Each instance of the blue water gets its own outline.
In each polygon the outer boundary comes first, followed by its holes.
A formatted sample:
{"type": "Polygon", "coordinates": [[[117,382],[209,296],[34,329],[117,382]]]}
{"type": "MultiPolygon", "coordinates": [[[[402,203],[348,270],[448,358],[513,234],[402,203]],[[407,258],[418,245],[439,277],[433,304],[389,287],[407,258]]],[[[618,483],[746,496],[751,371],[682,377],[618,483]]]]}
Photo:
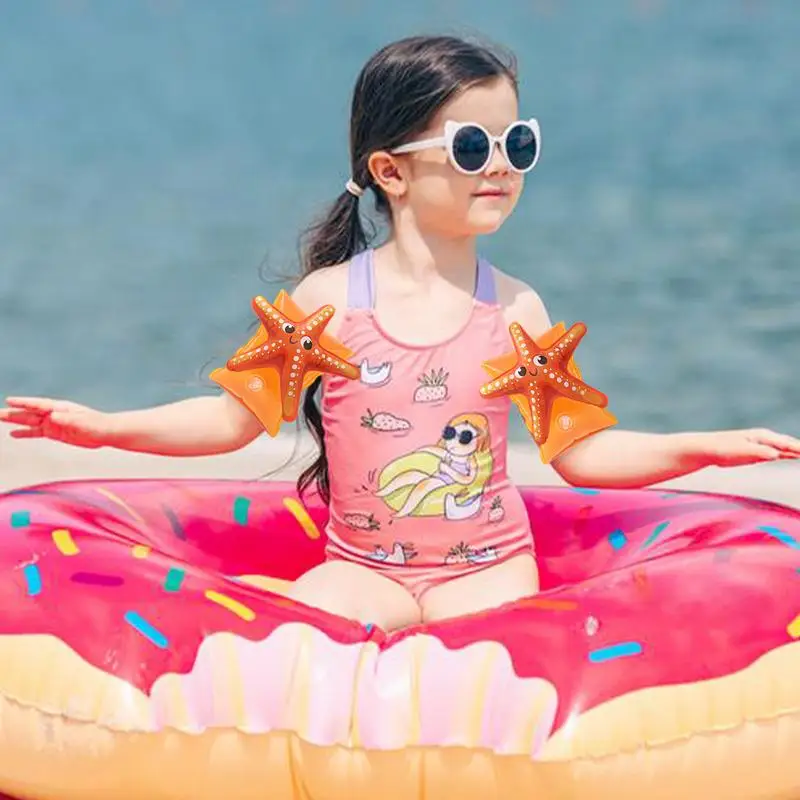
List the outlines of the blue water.
{"type": "Polygon", "coordinates": [[[0,1],[0,394],[44,393],[113,410],[165,402],[210,389],[204,375],[244,339],[252,294],[273,292],[280,283],[264,284],[260,271],[294,270],[297,232],[336,194],[347,176],[346,132],[351,83],[368,54],[390,39],[417,32],[481,33],[516,49],[522,74],[522,111],[540,118],[544,155],[512,220],[484,245],[484,253],[537,288],[556,320],[584,320],[590,328],[579,358],[587,378],[610,396],[624,427],[665,430],[764,425],[800,434],[800,211],[799,4],[791,0],[603,0],[507,0],[498,7],[483,0],[407,0],[387,5],[355,0],[236,0],[0,1]]]}

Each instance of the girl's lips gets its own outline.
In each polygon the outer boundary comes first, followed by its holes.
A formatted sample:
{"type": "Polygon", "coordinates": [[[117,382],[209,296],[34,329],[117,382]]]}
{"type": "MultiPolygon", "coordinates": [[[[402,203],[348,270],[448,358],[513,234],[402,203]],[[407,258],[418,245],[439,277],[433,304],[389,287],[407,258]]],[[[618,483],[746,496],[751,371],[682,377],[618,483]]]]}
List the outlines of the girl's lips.
{"type": "Polygon", "coordinates": [[[498,190],[493,189],[491,190],[486,190],[477,192],[472,196],[479,197],[506,197],[509,193],[505,191],[497,189],[498,190]]]}

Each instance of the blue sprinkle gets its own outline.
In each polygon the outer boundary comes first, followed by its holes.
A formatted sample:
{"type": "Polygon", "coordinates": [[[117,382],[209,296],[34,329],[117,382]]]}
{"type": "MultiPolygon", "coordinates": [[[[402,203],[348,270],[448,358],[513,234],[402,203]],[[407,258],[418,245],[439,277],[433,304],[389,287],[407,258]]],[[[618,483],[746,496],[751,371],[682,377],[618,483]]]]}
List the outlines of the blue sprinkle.
{"type": "Polygon", "coordinates": [[[41,574],[38,566],[34,564],[24,566],[23,572],[27,583],[28,595],[31,596],[38,596],[42,590],[42,585],[41,574]]]}
{"type": "Polygon", "coordinates": [[[570,490],[576,493],[586,495],[596,495],[600,493],[600,490],[588,488],[576,487],[570,487],[570,490]]]}
{"type": "Polygon", "coordinates": [[[162,509],[169,522],[175,536],[179,539],[185,541],[187,537],[182,525],[175,512],[170,508],[165,505],[162,505],[162,509]]]}
{"type": "Polygon", "coordinates": [[[247,525],[248,521],[248,516],[251,503],[251,499],[241,496],[234,499],[233,514],[235,522],[240,525],[247,525]]]}
{"type": "Polygon", "coordinates": [[[643,651],[642,645],[637,642],[624,642],[598,649],[589,652],[589,661],[593,663],[601,663],[619,658],[631,656],[640,655],[643,651]]]}
{"type": "Polygon", "coordinates": [[[777,528],[772,526],[761,526],[757,529],[774,537],[791,548],[800,550],[800,543],[796,538],[777,528]]]}
{"type": "Polygon", "coordinates": [[[614,550],[620,550],[627,544],[627,538],[625,534],[622,530],[615,530],[608,536],[609,542],[614,550]]]}
{"type": "Polygon", "coordinates": [[[18,511],[16,512],[12,512],[10,516],[10,524],[12,528],[26,527],[30,525],[30,512],[26,511],[18,511]]]}
{"type": "Polygon", "coordinates": [[[365,628],[367,633],[370,634],[374,627],[375,626],[371,623],[366,623],[365,628]]]}
{"type": "Polygon", "coordinates": [[[144,619],[136,612],[132,611],[128,611],[124,616],[125,621],[138,632],[158,647],[162,649],[166,649],[168,645],[168,638],[144,619]]]}
{"type": "Polygon", "coordinates": [[[648,547],[653,544],[663,531],[671,523],[668,521],[658,524],[651,534],[641,545],[640,549],[644,549],[648,547]]]}

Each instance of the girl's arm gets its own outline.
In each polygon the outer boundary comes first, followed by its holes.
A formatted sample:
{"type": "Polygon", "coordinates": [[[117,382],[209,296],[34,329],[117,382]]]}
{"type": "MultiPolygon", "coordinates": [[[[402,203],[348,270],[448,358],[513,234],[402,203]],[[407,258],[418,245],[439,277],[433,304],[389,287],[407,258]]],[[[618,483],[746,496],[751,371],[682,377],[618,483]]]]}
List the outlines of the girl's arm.
{"type": "Polygon", "coordinates": [[[252,442],[263,430],[257,418],[237,400],[226,393],[215,396],[196,397],[170,404],[147,409],[107,414],[107,433],[102,444],[124,450],[168,456],[199,456],[220,454],[234,451],[252,442]]]}
{"type": "MultiPolygon", "coordinates": [[[[599,488],[639,488],[673,479],[709,466],[738,466],[776,460],[800,458],[800,439],[760,428],[756,429],[710,432],[688,432],[665,434],[606,429],[577,442],[551,462],[557,473],[571,485],[599,488]]],[[[507,320],[518,322],[536,339],[552,327],[548,313],[538,294],[524,284],[501,274],[498,287],[507,320]]]]}
{"type": "Polygon", "coordinates": [[[551,462],[558,474],[569,484],[597,488],[640,488],[673,479],[710,466],[731,467],[788,459],[800,459],[800,439],[765,429],[663,434],[615,430],[600,431],[575,444],[551,462]]]}
{"type": "Polygon", "coordinates": [[[227,394],[198,397],[148,409],[120,412],[105,412],[69,401],[45,398],[27,397],[7,398],[7,408],[0,409],[0,421],[16,426],[11,432],[11,438],[24,439],[46,438],[85,448],[113,447],[124,450],[170,456],[203,456],[233,451],[249,443],[261,432],[261,424],[244,406],[227,394]]]}

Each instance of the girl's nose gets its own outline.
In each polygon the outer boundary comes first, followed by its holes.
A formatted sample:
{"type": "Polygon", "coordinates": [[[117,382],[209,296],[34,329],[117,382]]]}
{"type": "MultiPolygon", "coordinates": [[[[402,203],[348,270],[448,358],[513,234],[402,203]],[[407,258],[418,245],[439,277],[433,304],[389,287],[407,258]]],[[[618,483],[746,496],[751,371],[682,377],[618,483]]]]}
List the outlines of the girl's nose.
{"type": "Polygon", "coordinates": [[[507,173],[510,168],[508,163],[498,142],[493,142],[491,156],[485,171],[485,175],[501,175],[507,173]]]}

